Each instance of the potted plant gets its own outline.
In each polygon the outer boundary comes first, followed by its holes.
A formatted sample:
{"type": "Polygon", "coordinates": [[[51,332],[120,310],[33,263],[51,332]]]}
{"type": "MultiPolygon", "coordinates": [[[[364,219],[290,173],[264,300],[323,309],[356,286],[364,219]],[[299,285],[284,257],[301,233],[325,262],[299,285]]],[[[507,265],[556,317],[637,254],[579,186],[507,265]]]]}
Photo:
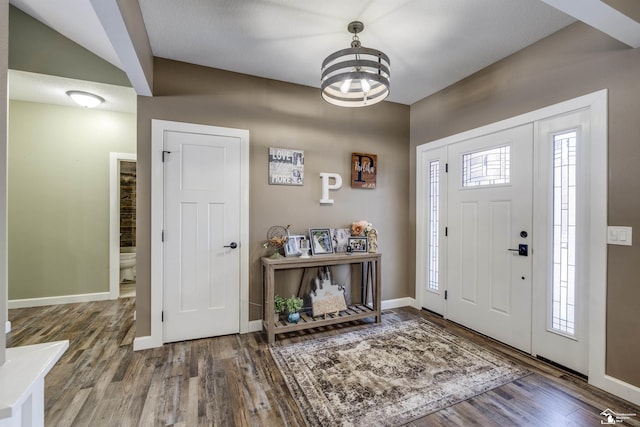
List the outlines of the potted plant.
{"type": "Polygon", "coordinates": [[[285,310],[286,306],[286,299],[278,295],[276,295],[274,299],[274,320],[276,323],[279,319],[280,313],[281,313],[285,310]]]}
{"type": "Polygon", "coordinates": [[[297,297],[292,295],[292,297],[288,298],[285,303],[288,314],[288,321],[291,323],[297,323],[301,317],[299,312],[303,305],[303,299],[297,297]]]}

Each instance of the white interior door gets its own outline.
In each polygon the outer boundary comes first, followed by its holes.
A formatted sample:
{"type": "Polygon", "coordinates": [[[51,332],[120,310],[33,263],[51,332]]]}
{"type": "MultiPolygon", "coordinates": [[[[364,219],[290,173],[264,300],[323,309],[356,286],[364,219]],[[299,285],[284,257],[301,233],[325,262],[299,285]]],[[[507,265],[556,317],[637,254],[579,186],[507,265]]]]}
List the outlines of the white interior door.
{"type": "Polygon", "coordinates": [[[239,332],[240,288],[240,217],[241,199],[240,195],[241,165],[239,138],[225,135],[168,131],[164,132],[164,299],[163,325],[164,342],[176,341],[228,334],[239,332]]]}
{"type": "Polygon", "coordinates": [[[588,251],[590,239],[589,230],[590,203],[589,177],[590,127],[588,110],[582,110],[537,122],[536,157],[539,170],[535,194],[536,216],[535,224],[537,229],[546,231],[535,235],[536,245],[533,316],[533,353],[583,374],[588,375],[588,325],[587,316],[589,256],[588,251]]]}
{"type": "Polygon", "coordinates": [[[446,316],[450,319],[527,352],[531,351],[531,297],[532,275],[531,248],[532,234],[532,200],[533,124],[522,126],[486,135],[450,145],[448,153],[449,168],[448,177],[448,252],[446,316]],[[528,257],[518,252],[519,245],[527,245],[528,257]]]}

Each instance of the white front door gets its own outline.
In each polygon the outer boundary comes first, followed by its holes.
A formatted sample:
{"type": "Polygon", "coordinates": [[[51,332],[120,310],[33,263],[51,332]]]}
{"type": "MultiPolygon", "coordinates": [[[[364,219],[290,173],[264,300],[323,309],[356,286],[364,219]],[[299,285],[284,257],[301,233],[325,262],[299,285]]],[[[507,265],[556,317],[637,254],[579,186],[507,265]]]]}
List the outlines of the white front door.
{"type": "Polygon", "coordinates": [[[535,192],[536,217],[535,227],[546,232],[536,234],[535,278],[533,292],[533,354],[539,356],[586,375],[588,371],[588,314],[587,310],[589,271],[588,251],[590,242],[589,224],[591,191],[589,189],[590,165],[590,128],[589,111],[585,109],[539,121],[536,125],[537,132],[536,157],[539,172],[535,192]]]}
{"type": "Polygon", "coordinates": [[[446,317],[524,351],[531,352],[532,220],[532,196],[533,124],[522,126],[482,136],[450,145],[448,152],[448,252],[446,317]],[[527,255],[519,251],[520,245],[526,245],[527,255]]]}
{"type": "Polygon", "coordinates": [[[163,341],[169,342],[235,333],[239,332],[240,306],[240,253],[241,163],[241,145],[238,137],[225,135],[177,131],[164,131],[164,282],[163,341]]]}

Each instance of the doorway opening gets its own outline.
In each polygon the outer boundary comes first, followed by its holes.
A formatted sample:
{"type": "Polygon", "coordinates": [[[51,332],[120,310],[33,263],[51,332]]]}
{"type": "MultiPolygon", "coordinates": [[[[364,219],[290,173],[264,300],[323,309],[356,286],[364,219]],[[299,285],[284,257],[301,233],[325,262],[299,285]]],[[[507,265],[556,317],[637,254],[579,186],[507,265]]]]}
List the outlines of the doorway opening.
{"type": "MultiPolygon", "coordinates": [[[[239,270],[239,278],[238,282],[239,294],[237,301],[239,312],[239,332],[244,333],[249,332],[249,252],[247,244],[249,237],[249,132],[245,130],[152,119],[151,159],[151,317],[151,332],[149,336],[136,337],[134,341],[134,351],[161,346],[166,341],[164,330],[169,320],[163,314],[165,307],[165,244],[163,240],[165,224],[165,167],[162,154],[165,150],[165,135],[201,136],[206,139],[212,135],[235,141],[240,145],[240,165],[237,169],[236,181],[239,185],[239,192],[241,204],[237,218],[239,223],[238,240],[237,252],[239,258],[236,264],[239,270]]],[[[170,156],[177,161],[186,155],[194,162],[204,159],[192,151],[171,153],[164,158],[168,161],[170,156]]],[[[205,176],[211,176],[212,170],[206,167],[196,168],[205,176]]],[[[223,248],[236,236],[228,235],[223,244],[223,248]]],[[[170,231],[169,229],[166,234],[168,243],[170,231]]],[[[184,206],[187,210],[193,206],[184,206]]],[[[207,166],[207,160],[202,165],[207,166]]],[[[209,333],[210,337],[216,333],[209,333]]],[[[180,235],[174,232],[174,236],[180,235]]],[[[205,256],[200,258],[206,260],[205,256]]]]}
{"type": "Polygon", "coordinates": [[[136,275],[136,166],[137,155],[129,153],[112,153],[110,155],[110,272],[109,276],[110,288],[110,298],[115,299],[121,297],[135,297],[136,275]]]}
{"type": "MultiPolygon", "coordinates": [[[[418,304],[455,321],[459,315],[466,316],[468,311],[456,311],[456,304],[488,302],[487,316],[499,317],[502,301],[510,314],[515,312],[512,295],[519,292],[532,308],[527,317],[530,326],[525,350],[534,356],[541,355],[587,375],[590,383],[608,390],[617,387],[605,376],[606,261],[606,234],[607,130],[607,91],[603,90],[419,146],[417,152],[416,189],[417,199],[416,296],[418,304]],[[491,208],[486,211],[500,219],[493,222],[478,219],[482,205],[469,198],[476,192],[497,192],[516,183],[497,182],[485,189],[465,185],[463,170],[465,156],[474,151],[468,144],[488,139],[486,149],[502,146],[507,139],[502,133],[527,125],[528,129],[511,147],[527,145],[524,141],[533,139],[533,155],[521,157],[522,163],[534,168],[528,179],[533,179],[533,216],[528,228],[512,228],[504,240],[501,233],[508,228],[510,218],[519,219],[524,216],[508,209],[503,195],[486,195],[491,208]],[[575,131],[579,143],[576,180],[578,191],[569,184],[567,194],[577,194],[577,218],[575,225],[567,215],[569,235],[574,231],[580,252],[574,255],[581,269],[575,276],[580,282],[580,290],[570,294],[571,286],[566,286],[567,303],[563,305],[563,280],[559,298],[551,292],[556,288],[549,286],[555,264],[550,263],[554,228],[553,194],[562,194],[563,189],[552,185],[551,177],[564,177],[563,169],[553,169],[554,147],[565,147],[556,139],[575,131]],[[512,263],[533,262],[532,274],[502,262],[481,262],[478,257],[495,252],[512,263]],[[571,314],[575,314],[575,323],[570,325],[574,335],[553,330],[553,318],[557,311],[560,321],[573,322],[571,314]],[[496,273],[511,273],[504,292],[493,293],[496,273]],[[548,347],[564,349],[559,353],[570,355],[566,361],[557,354],[549,354],[548,347]],[[486,287],[475,286],[475,281],[489,277],[486,287]],[[557,337],[559,342],[549,346],[544,343],[557,337]],[[489,238],[480,238],[480,232],[489,232],[489,238]],[[505,221],[495,215],[504,211],[505,221]],[[581,346],[576,353],[570,348],[581,346]]],[[[499,157],[487,152],[469,171],[480,175],[501,176],[499,157]]],[[[492,327],[492,322],[474,319],[476,330],[492,327]]],[[[514,189],[511,193],[532,200],[532,190],[518,191],[514,189]]],[[[569,271],[575,263],[567,261],[555,263],[569,271]]],[[[513,334],[515,327],[511,326],[505,331],[513,334]]],[[[522,166],[512,168],[520,171],[522,166]]]]}

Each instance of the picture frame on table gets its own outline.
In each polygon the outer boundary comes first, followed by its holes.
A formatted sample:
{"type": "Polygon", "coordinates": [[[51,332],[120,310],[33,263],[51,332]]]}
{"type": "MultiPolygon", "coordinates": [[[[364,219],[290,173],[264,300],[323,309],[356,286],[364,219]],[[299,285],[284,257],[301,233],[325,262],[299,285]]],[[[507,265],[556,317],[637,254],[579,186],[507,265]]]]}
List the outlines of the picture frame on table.
{"type": "Polygon", "coordinates": [[[341,229],[331,229],[332,238],[333,242],[333,247],[334,253],[343,253],[347,252],[348,239],[351,235],[351,230],[348,228],[341,229]]]}
{"type": "Polygon", "coordinates": [[[363,236],[359,236],[355,237],[349,237],[348,241],[348,245],[352,253],[364,253],[368,252],[368,241],[367,237],[363,236]]]}
{"type": "Polygon", "coordinates": [[[302,242],[306,240],[306,235],[289,235],[287,241],[284,246],[285,256],[288,257],[300,257],[302,254],[302,242]]]}
{"type": "Polygon", "coordinates": [[[313,255],[332,254],[333,252],[333,245],[331,232],[330,228],[309,228],[309,235],[311,250],[313,255]]]}

